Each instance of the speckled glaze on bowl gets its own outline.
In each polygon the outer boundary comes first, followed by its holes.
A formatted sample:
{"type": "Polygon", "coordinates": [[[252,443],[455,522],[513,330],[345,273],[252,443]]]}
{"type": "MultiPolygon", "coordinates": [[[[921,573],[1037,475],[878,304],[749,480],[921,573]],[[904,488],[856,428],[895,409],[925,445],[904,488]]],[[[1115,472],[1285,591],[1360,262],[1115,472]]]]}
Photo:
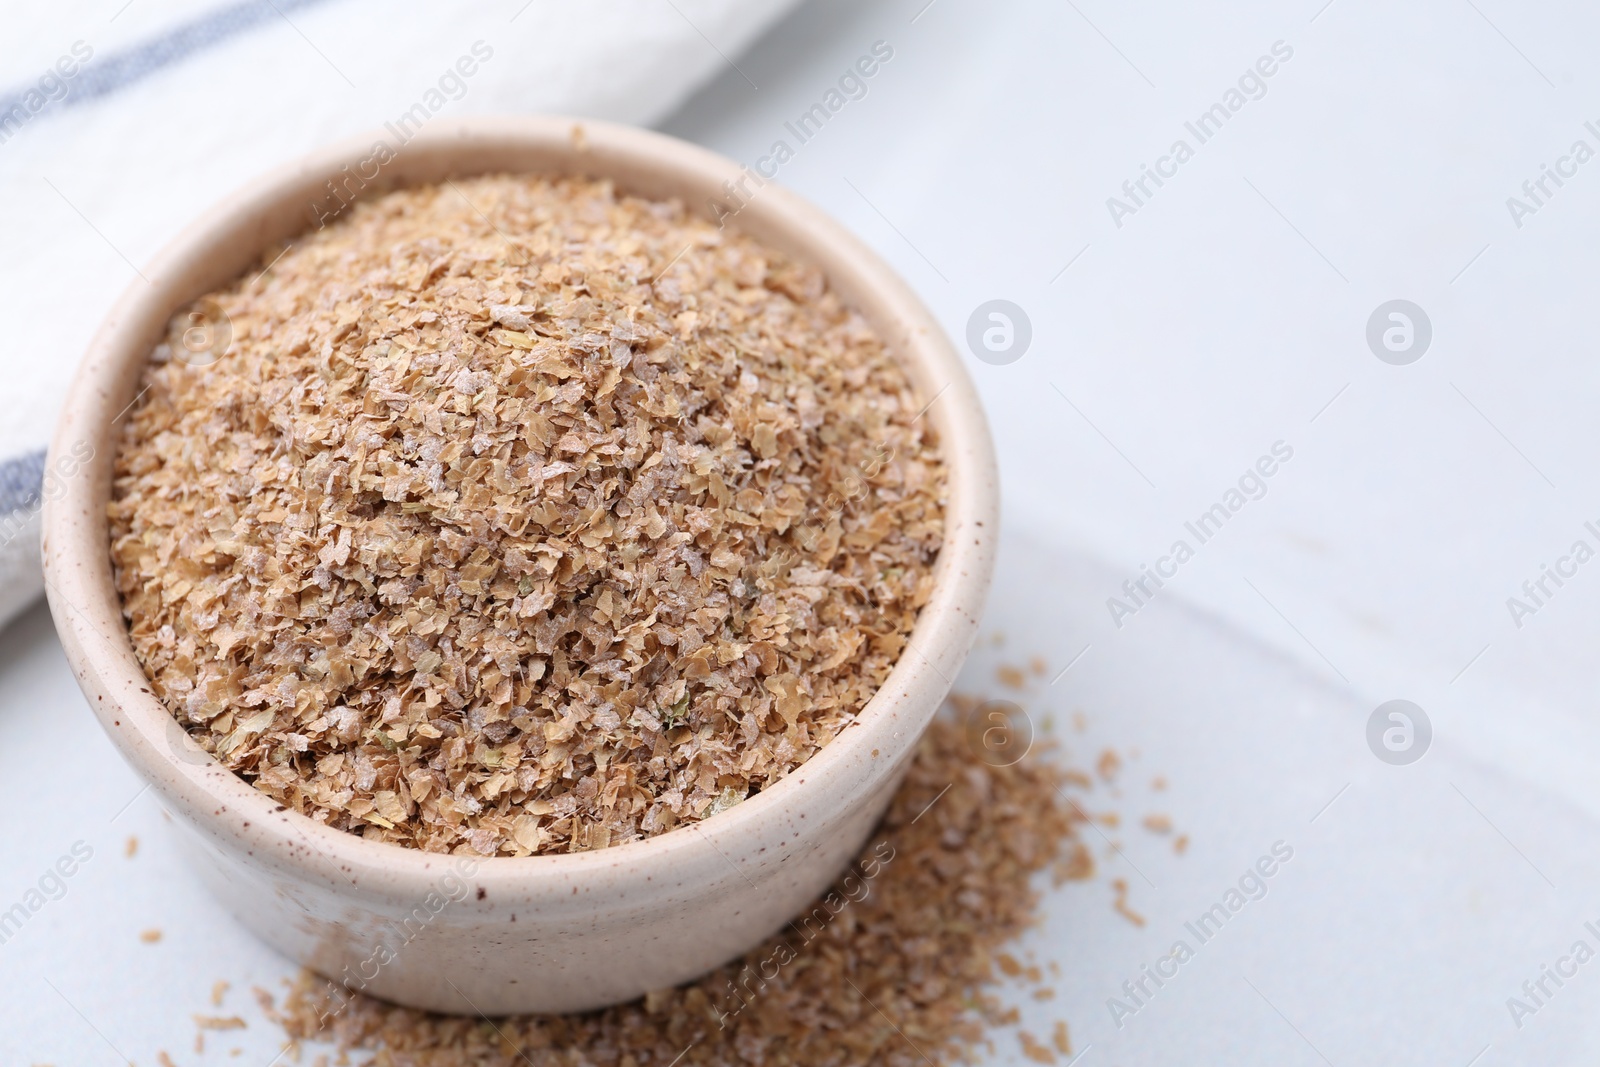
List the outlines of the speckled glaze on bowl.
{"type": "Polygon", "coordinates": [[[709,216],[743,171],[727,159],[653,132],[586,121],[524,118],[438,121],[384,160],[372,136],[334,147],[272,174],[208,211],[131,286],[99,329],[74,382],[51,446],[51,462],[92,449],[92,457],[44,509],[44,557],[51,611],[80,686],[116,745],[175,815],[196,870],[241,922],[288,957],[373,995],[418,1008],[489,1015],[590,1009],[689,980],[752,947],[781,927],[837,877],[866,841],[971,646],[991,577],[998,519],[997,479],[988,429],[972,384],[942,329],[905,284],[874,254],[815,207],[776,185],[764,186],[728,224],[824,270],[833,289],[868,318],[912,375],[940,437],[949,476],[946,527],[932,598],[921,612],[908,650],[857,722],[785,780],[705,822],[600,851],[515,858],[440,855],[362,840],[286,810],[201,751],[153,695],[127,636],[112,579],[106,518],[115,422],[133,398],[141,368],[174,311],[256,265],[263,250],[312,226],[332,205],[328,182],[355,174],[373,191],[492,172],[573,173],[612,178],[621,192],[676,199],[709,216]]]}

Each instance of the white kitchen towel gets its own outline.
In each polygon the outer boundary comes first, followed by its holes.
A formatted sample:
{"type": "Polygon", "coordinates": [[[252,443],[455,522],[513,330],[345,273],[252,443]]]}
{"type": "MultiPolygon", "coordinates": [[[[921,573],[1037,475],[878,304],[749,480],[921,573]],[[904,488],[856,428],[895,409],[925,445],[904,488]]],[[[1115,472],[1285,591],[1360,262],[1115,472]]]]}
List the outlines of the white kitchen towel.
{"type": "Polygon", "coordinates": [[[399,120],[472,113],[555,113],[649,124],[667,115],[710,77],[736,67],[736,55],[797,0],[517,0],[451,6],[353,0],[82,0],[9,10],[0,44],[0,198],[5,218],[0,245],[0,320],[6,324],[0,362],[8,387],[0,397],[0,464],[0,625],[40,596],[39,523],[44,445],[79,356],[104,312],[152,256],[197,213],[265,170],[329,141],[399,120]]]}

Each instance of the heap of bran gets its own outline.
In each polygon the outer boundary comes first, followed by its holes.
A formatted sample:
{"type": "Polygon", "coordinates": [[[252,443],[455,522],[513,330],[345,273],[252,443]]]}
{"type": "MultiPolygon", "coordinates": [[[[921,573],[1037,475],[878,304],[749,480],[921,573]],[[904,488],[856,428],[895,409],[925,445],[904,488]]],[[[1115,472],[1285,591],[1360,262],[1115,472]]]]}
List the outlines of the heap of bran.
{"type": "Polygon", "coordinates": [[[820,273],[667,204],[620,196],[606,181],[497,176],[393,192],[298,240],[265,272],[214,294],[199,305],[220,350],[192,358],[192,315],[179,315],[151,362],[120,438],[110,514],[114,572],[136,652],[157,694],[207,752],[294,811],[366,838],[429,850],[515,855],[607,847],[710,816],[785,776],[849,724],[888,677],[930,592],[943,525],[944,467],[912,383],[865,321],[828,290],[820,273]]]}

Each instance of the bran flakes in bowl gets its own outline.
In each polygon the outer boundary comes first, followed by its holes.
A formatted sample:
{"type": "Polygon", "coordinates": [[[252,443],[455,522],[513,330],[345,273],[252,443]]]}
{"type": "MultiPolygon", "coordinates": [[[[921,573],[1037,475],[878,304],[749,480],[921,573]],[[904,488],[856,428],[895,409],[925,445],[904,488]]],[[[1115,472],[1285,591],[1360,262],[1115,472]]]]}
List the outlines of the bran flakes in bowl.
{"type": "Polygon", "coordinates": [[[136,654],[159,697],[204,749],[280,803],[336,828],[419,849],[513,856],[598,848],[650,836],[721,811],[790,773],[849,724],[888,677],[930,592],[943,529],[945,478],[935,435],[909,378],[865,321],[838,300],[817,271],[689,214],[681,205],[621,196],[604,180],[495,176],[390,192],[290,246],[269,269],[198,304],[221,349],[194,360],[184,313],[155,353],[121,434],[109,511],[113,569],[136,654]]]}

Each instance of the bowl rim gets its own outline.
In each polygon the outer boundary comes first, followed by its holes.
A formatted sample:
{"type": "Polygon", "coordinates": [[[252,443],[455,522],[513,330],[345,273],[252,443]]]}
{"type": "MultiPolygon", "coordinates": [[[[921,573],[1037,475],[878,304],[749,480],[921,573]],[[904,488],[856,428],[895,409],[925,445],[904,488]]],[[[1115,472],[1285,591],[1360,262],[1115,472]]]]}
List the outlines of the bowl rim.
{"type": "MultiPolygon", "coordinates": [[[[47,457],[47,469],[74,470],[43,507],[43,551],[48,600],[69,661],[90,704],[126,760],[206,837],[227,848],[260,856],[342,893],[386,897],[427,893],[445,866],[468,865],[479,889],[534,895],[556,906],[580,885],[602,884],[619,872],[675,880],[753,855],[752,843],[783,814],[841,811],[905,764],[973,642],[992,573],[998,528],[998,480],[984,411],[961,359],[927,307],[883,260],[824,212],[777,183],[761,184],[730,224],[822,268],[833,288],[867,316],[911,375],[937,429],[947,476],[945,527],[932,592],[888,678],[850,725],[786,777],[730,809],[660,834],[598,850],[517,857],[428,852],[336,830],[284,806],[202,752],[154,694],[132,651],[112,578],[106,510],[117,426],[159,330],[178,307],[242,275],[276,239],[302,231],[287,209],[349,166],[370,161],[384,130],[338,142],[269,172],[200,214],[131,282],[93,337],[68,393],[47,457]]],[[[544,116],[438,119],[395,150],[373,191],[477,174],[561,172],[612,178],[619,192],[663,199],[674,194],[703,217],[728,182],[746,178],[750,169],[708,150],[652,131],[586,119],[544,116]],[[498,158],[524,166],[487,166],[498,158]]]]}

